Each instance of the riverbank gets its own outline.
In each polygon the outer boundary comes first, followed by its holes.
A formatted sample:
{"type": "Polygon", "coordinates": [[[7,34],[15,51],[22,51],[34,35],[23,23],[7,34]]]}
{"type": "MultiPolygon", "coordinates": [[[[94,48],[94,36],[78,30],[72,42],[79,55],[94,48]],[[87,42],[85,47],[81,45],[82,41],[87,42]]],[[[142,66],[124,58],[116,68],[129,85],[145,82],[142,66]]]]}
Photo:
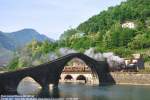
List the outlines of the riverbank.
{"type": "Polygon", "coordinates": [[[111,72],[111,74],[116,83],[116,84],[123,85],[150,85],[150,73],[148,74],[144,74],[132,72],[127,73],[129,72],[111,72]]]}
{"type": "MultiPolygon", "coordinates": [[[[115,81],[117,85],[150,85],[150,73],[146,73],[132,72],[112,72],[110,73],[111,75],[115,81]]],[[[5,71],[0,71],[0,73],[3,73],[7,71],[5,71]]]]}

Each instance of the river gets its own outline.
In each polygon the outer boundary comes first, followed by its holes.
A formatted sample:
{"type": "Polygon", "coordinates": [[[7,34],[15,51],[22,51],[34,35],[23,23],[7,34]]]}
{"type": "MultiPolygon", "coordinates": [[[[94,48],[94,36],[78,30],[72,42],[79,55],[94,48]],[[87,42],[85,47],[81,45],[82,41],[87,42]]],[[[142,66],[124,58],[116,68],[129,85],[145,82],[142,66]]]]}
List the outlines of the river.
{"type": "Polygon", "coordinates": [[[53,92],[54,97],[65,98],[77,98],[81,100],[150,100],[150,86],[137,86],[125,85],[121,85],[105,86],[101,87],[97,86],[90,86],[82,84],[72,84],[69,83],[65,84],[59,84],[59,86],[57,90],[53,92]]]}

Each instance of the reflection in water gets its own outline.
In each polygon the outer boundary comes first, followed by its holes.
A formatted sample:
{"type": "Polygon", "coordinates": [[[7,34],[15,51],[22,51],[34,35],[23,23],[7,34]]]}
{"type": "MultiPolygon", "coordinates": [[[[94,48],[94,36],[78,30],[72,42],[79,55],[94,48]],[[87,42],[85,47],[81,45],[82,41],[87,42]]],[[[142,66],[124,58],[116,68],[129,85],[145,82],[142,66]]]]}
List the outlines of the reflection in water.
{"type": "Polygon", "coordinates": [[[39,93],[40,94],[36,96],[38,97],[43,98],[59,98],[60,97],[59,94],[59,88],[57,87],[54,88],[48,91],[43,91],[43,90],[39,93]]]}
{"type": "MultiPolygon", "coordinates": [[[[50,93],[48,93],[47,97],[62,98],[71,98],[71,97],[75,98],[79,98],[81,100],[150,100],[150,94],[149,96],[150,91],[150,87],[148,86],[136,86],[120,85],[106,86],[102,87],[96,86],[91,86],[80,84],[71,84],[67,83],[65,84],[59,84],[58,88],[54,88],[50,93]]],[[[43,96],[45,97],[45,93],[43,96]]]]}
{"type": "Polygon", "coordinates": [[[32,95],[34,92],[34,94],[38,94],[41,90],[42,88],[39,83],[36,82],[33,78],[28,76],[28,77],[23,78],[19,83],[17,87],[17,93],[21,95],[32,95]]]}

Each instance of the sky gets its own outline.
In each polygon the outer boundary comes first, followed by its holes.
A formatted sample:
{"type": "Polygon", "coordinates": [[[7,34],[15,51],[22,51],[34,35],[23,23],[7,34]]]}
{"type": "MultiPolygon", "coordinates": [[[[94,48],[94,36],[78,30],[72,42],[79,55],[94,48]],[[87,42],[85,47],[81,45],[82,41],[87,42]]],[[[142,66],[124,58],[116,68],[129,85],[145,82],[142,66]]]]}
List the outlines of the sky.
{"type": "Polygon", "coordinates": [[[26,28],[30,28],[34,29],[40,33],[45,35],[56,40],[60,38],[58,37],[66,30],[71,28],[75,28],[81,23],[87,20],[92,16],[98,14],[102,11],[107,9],[108,7],[117,5],[126,0],[0,0],[0,31],[7,32],[11,32],[20,30],[26,28]]]}

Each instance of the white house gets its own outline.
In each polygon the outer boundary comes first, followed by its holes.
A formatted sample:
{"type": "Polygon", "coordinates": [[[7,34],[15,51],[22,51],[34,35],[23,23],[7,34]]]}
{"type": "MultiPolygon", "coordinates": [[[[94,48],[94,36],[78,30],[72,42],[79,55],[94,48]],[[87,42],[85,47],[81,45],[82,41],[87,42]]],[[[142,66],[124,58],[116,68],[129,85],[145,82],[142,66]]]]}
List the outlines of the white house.
{"type": "Polygon", "coordinates": [[[136,27],[135,23],[130,21],[125,21],[127,22],[122,23],[122,28],[127,28],[134,29],[136,27]]]}

